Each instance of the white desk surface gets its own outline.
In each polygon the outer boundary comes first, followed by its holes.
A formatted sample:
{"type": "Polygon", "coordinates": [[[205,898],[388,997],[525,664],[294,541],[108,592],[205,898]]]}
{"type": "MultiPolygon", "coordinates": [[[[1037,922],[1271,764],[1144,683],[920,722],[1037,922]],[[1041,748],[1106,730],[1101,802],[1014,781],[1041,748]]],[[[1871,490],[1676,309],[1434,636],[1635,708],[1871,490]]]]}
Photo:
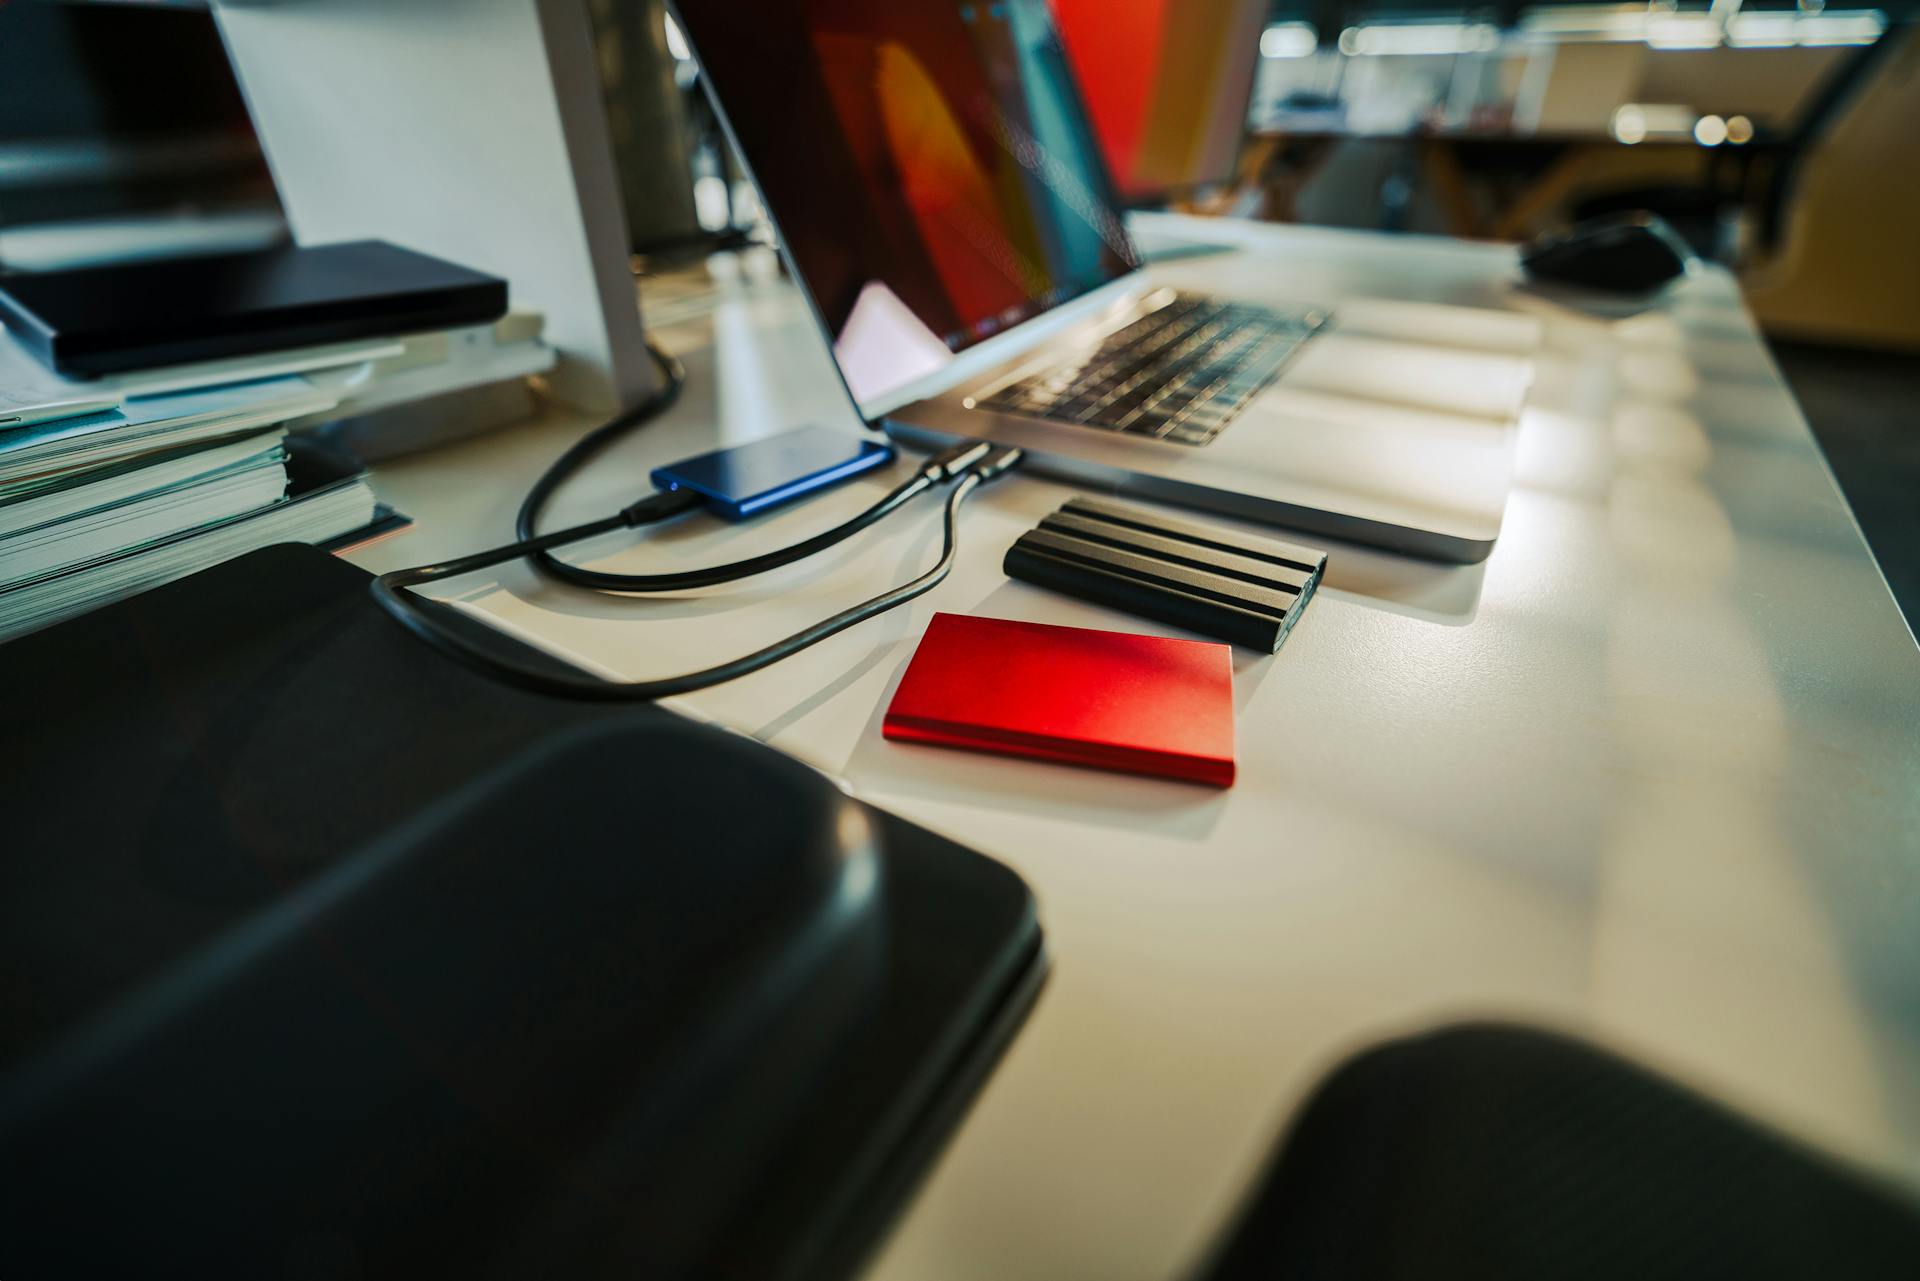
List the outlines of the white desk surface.
{"type": "MultiPolygon", "coordinates": [[[[1005,860],[1037,893],[1054,969],[1035,1011],[869,1270],[883,1279],[1172,1279],[1193,1270],[1305,1091],[1343,1056],[1382,1037],[1447,1020],[1491,1015],[1565,1027],[1618,1048],[1815,1143],[1920,1188],[1920,655],[1729,277],[1711,271],[1636,318],[1594,321],[1518,290],[1511,249],[1298,228],[1239,228],[1285,252],[1303,293],[1325,299],[1371,296],[1520,309],[1547,318],[1547,339],[1503,536],[1484,567],[1438,567],[1332,544],[1327,583],[1277,658],[1237,652],[1240,782],[1224,791],[884,742],[880,716],[933,610],[1143,631],[1164,629],[1010,582],[998,567],[1006,547],[1070,491],[1018,475],[981,494],[965,513],[961,563],[936,593],[765,672],[682,703],[846,778],[862,796],[1005,860]]],[[[842,548],[746,587],[635,603],[557,588],[520,569],[465,586],[476,607],[565,651],[632,676],[678,672],[746,651],[914,573],[936,548],[934,501],[842,548]]],[[[656,333],[685,356],[692,375],[683,402],[565,490],[552,521],[601,514],[645,491],[649,466],[804,422],[855,424],[797,294],[765,283],[731,288],[706,318],[648,299],[656,333]]],[[[584,425],[561,415],[376,469],[376,487],[420,524],[354,559],[381,570],[505,541],[526,484],[584,425]]],[[[580,558],[633,569],[729,559],[829,525],[895,481],[895,472],[733,532],[700,519],[587,549],[580,558]]]]}

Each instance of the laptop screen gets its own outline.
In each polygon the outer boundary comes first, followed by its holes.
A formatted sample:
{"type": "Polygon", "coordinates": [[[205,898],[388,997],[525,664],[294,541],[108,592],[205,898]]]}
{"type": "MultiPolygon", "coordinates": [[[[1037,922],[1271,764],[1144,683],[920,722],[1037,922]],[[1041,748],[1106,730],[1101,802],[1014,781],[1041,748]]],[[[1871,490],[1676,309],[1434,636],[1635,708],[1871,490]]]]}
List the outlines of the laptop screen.
{"type": "Polygon", "coordinates": [[[1249,113],[1261,33],[1273,8],[1272,0],[1054,0],[1052,5],[1072,65],[1078,72],[1094,129],[1120,197],[1132,204],[1158,203],[1169,194],[1233,178],[1249,113]]]}
{"type": "Polygon", "coordinates": [[[831,340],[836,361],[863,414],[874,418],[907,384],[922,382],[954,360],[955,354],[1127,273],[1137,262],[1045,0],[679,0],[680,22],[831,340]]]}

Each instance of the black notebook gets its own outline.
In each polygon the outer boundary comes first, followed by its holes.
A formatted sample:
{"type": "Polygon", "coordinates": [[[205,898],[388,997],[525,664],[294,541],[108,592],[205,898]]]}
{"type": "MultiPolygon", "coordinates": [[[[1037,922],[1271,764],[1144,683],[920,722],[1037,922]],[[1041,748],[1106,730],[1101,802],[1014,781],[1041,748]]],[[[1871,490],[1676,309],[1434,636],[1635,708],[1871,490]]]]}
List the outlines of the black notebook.
{"type": "Polygon", "coordinates": [[[86,267],[0,277],[0,319],[24,347],[63,376],[86,377],[321,344],[487,323],[506,313],[508,292],[505,280],[383,242],[364,241],[86,267]]]}

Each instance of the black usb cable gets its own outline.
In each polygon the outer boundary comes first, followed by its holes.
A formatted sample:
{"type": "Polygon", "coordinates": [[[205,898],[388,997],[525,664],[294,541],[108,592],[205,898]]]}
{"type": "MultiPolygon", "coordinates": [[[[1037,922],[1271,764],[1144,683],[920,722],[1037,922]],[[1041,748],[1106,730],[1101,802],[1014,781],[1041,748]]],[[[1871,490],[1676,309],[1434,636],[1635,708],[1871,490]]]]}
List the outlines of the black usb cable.
{"type": "MultiPolygon", "coordinates": [[[[543,537],[537,531],[539,520],[560,486],[621,437],[676,404],[687,377],[684,365],[649,340],[647,348],[663,374],[663,388],[648,400],[588,433],[558,458],[532,486],[517,513],[515,535],[523,552],[539,571],[557,580],[597,591],[631,594],[672,592],[717,585],[752,576],[813,556],[851,537],[889,515],[919,495],[950,480],[989,451],[985,442],[966,442],[934,456],[915,475],[863,511],[839,525],[780,550],[726,564],[673,572],[646,574],[611,573],[570,564],[551,554],[554,548],[623,526],[619,523],[589,524],[543,537]]],[[[645,506],[644,519],[625,519],[625,528],[667,517],[699,505],[693,494],[675,503],[657,494],[634,507],[645,506]]]]}
{"type": "Polygon", "coordinates": [[[556,460],[532,487],[516,518],[516,542],[448,561],[385,573],[374,580],[370,590],[379,606],[417,636],[444,653],[498,679],[541,692],[596,700],[650,701],[720,684],[759,670],[931,590],[949,574],[956,551],[958,511],[972,490],[1018,465],[1023,453],[977,441],[961,443],[927,460],[912,477],[850,520],[783,549],[718,566],[650,575],[611,574],[572,565],[551,555],[555,549],[622,528],[636,528],[674,518],[704,504],[702,496],[687,488],[657,491],[610,516],[545,534],[536,534],[538,520],[559,486],[617,440],[670,408],[679,398],[687,376],[682,363],[649,341],[646,347],[663,374],[663,386],[645,401],[587,433],[556,460]],[[739,580],[810,557],[853,536],[935,486],[953,484],[943,515],[943,556],[930,570],[914,579],[754,653],[702,671],[653,681],[619,682],[531,667],[478,647],[434,618],[408,589],[525,558],[551,577],[600,591],[650,593],[690,589],[739,580]]]}
{"type": "MultiPolygon", "coordinates": [[[[753,653],[713,667],[673,677],[635,682],[609,681],[583,673],[577,676],[529,666],[487,651],[446,628],[422,610],[407,589],[530,556],[601,533],[670,518],[692,505],[684,491],[666,491],[643,499],[611,517],[446,562],[382,574],[371,584],[375,600],[393,617],[436,649],[492,677],[539,692],[600,701],[652,701],[717,685],[756,672],[851,627],[925,594],[947,577],[956,558],[959,510],[973,490],[1016,467],[1024,456],[1020,450],[972,442],[949,451],[922,468],[919,479],[934,471],[954,484],[944,508],[942,553],[936,564],[918,577],[753,653]],[[943,463],[950,455],[962,461],[943,463]]],[[[771,560],[767,568],[799,558],[775,553],[727,568],[771,560]]],[[[915,493],[940,481],[931,479],[915,493]]]]}
{"type": "MultiPolygon", "coordinates": [[[[950,481],[987,456],[991,448],[986,442],[969,441],[932,457],[909,479],[857,515],[832,528],[782,549],[725,564],[681,571],[651,574],[626,574],[597,571],[563,562],[546,550],[529,553],[538,566],[551,577],[594,590],[619,593],[646,594],[685,590],[737,581],[810,557],[835,546],[889,515],[920,494],[950,481]]],[[[541,540],[532,531],[538,507],[523,507],[516,534],[529,544],[541,540]]]]}
{"type": "MultiPolygon", "coordinates": [[[[647,574],[612,573],[569,564],[544,549],[530,554],[537,567],[550,577],[579,586],[605,592],[644,594],[677,591],[720,584],[755,575],[807,558],[848,539],[964,469],[971,456],[985,454],[989,447],[983,442],[973,442],[939,455],[912,477],[860,513],[837,526],[782,549],[730,563],[682,571],[647,574]]],[[[530,496],[520,511],[515,535],[529,543],[539,540],[534,528],[543,505],[530,496]]]]}

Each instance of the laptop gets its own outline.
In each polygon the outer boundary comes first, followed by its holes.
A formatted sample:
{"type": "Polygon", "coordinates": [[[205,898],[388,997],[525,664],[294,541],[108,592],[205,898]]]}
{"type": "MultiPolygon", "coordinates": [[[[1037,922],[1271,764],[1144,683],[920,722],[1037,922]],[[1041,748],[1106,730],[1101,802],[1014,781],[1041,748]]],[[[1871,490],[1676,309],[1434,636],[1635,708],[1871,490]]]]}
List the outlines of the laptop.
{"type": "Polygon", "coordinates": [[[679,0],[676,13],[716,109],[759,192],[862,420],[909,446],[930,449],[972,437],[1024,448],[1030,469],[1073,484],[1453,561],[1480,561],[1491,551],[1505,505],[1528,362],[1510,352],[1470,350],[1455,339],[1475,327],[1425,318],[1434,342],[1409,340],[1422,324],[1382,317],[1380,304],[1335,308],[1292,297],[1283,258],[1257,247],[1142,266],[1046,0],[679,0]]]}
{"type": "Polygon", "coordinates": [[[1274,7],[1273,0],[1049,0],[1073,72],[1084,97],[1093,133],[1121,201],[1132,207],[1161,206],[1169,196],[1226,184],[1234,178],[1247,130],[1262,36],[1274,7]]]}

